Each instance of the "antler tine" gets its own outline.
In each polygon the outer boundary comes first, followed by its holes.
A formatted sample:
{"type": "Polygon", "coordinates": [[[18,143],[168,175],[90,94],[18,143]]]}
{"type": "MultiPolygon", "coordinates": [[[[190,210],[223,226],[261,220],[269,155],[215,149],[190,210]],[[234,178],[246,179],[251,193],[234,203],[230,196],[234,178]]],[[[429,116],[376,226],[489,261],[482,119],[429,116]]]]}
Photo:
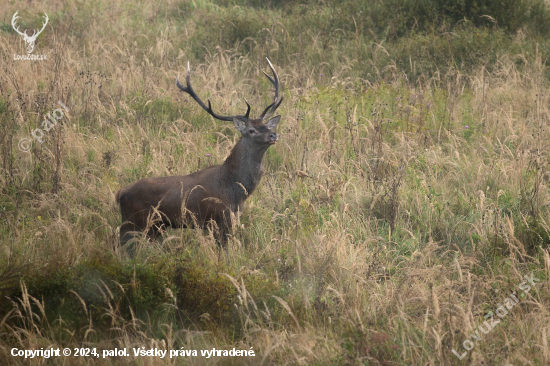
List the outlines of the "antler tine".
{"type": "Polygon", "coordinates": [[[266,76],[275,87],[275,93],[273,101],[262,113],[260,116],[261,119],[266,119],[271,117],[282,102],[283,98],[281,97],[279,100],[280,84],[278,75],[269,59],[265,57],[274,76],[273,78],[268,75],[265,71],[263,71],[266,76]]]}
{"type": "Polygon", "coordinates": [[[15,31],[21,35],[27,35],[19,31],[19,26],[16,27],[16,20],[20,17],[16,16],[18,15],[18,11],[16,11],[12,18],[12,26],[15,31]]]}
{"type": "Polygon", "coordinates": [[[245,97],[245,102],[247,106],[247,111],[245,115],[246,118],[249,118],[249,114],[251,109],[249,102],[248,102],[245,97]]]}
{"type": "Polygon", "coordinates": [[[278,102],[271,103],[269,106],[267,106],[260,116],[260,119],[267,119],[271,117],[274,113],[277,108],[279,107],[283,100],[283,97],[281,97],[278,102]],[[270,110],[269,113],[268,112],[267,114],[268,110],[270,110]]]}
{"type": "Polygon", "coordinates": [[[264,73],[268,78],[274,85],[275,87],[275,91],[274,102],[278,99],[279,95],[279,85],[280,87],[278,75],[274,68],[274,67],[269,59],[266,56],[266,60],[268,61],[269,66],[272,71],[274,75],[274,79],[270,77],[269,76],[268,74],[264,72],[264,73]]]}
{"type": "Polygon", "coordinates": [[[48,15],[45,13],[44,12],[45,23],[43,23],[43,27],[42,28],[38,33],[39,34],[43,31],[48,23],[49,19],[48,15]]]}
{"type": "MultiPolygon", "coordinates": [[[[176,80],[176,84],[179,89],[187,93],[206,111],[212,116],[217,119],[225,121],[233,121],[233,116],[224,116],[216,114],[212,109],[210,100],[208,98],[208,107],[207,107],[193,89],[191,85],[190,76],[190,67],[188,61],[186,81],[187,86],[183,87],[179,82],[179,73],[176,80]]],[[[251,109],[249,105],[246,117],[251,109]]]]}

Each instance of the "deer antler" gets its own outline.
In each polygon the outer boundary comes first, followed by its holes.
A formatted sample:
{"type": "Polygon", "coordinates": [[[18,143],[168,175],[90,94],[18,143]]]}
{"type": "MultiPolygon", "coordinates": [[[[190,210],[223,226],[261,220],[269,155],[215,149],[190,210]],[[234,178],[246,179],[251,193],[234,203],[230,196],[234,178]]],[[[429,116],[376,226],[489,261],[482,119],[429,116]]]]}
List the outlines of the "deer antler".
{"type": "Polygon", "coordinates": [[[278,75],[269,59],[266,56],[266,58],[273,73],[274,78],[270,77],[267,73],[263,72],[266,76],[273,84],[275,88],[275,95],[272,103],[264,110],[260,116],[260,119],[268,119],[274,114],[275,110],[279,107],[283,100],[283,97],[279,98],[280,85],[278,75]]]}
{"type": "Polygon", "coordinates": [[[42,32],[45,28],[48,23],[49,19],[48,15],[45,12],[44,16],[45,20],[45,23],[43,23],[43,26],[41,30],[36,33],[36,29],[34,32],[32,38],[34,38],[36,39],[42,32]]]}
{"type": "MultiPolygon", "coordinates": [[[[219,115],[212,110],[210,99],[208,99],[208,108],[204,103],[197,94],[196,94],[191,85],[190,76],[190,67],[188,62],[186,81],[187,86],[183,87],[179,82],[179,74],[176,80],[176,85],[183,91],[187,93],[206,111],[212,116],[217,119],[225,121],[233,121],[234,116],[225,116],[219,115]]],[[[247,111],[244,117],[249,118],[250,108],[249,102],[245,100],[247,107],[247,111]]]]}
{"type": "Polygon", "coordinates": [[[44,13],[45,23],[43,25],[42,29],[40,31],[34,30],[33,35],[29,37],[26,33],[19,31],[19,27],[17,26],[16,25],[16,20],[20,17],[16,16],[18,15],[18,11],[16,11],[12,18],[12,23],[11,23],[14,30],[21,35],[25,37],[27,37],[31,39],[36,39],[42,32],[45,28],[48,23],[49,19],[48,15],[44,13]]]}
{"type": "Polygon", "coordinates": [[[26,34],[19,31],[19,27],[16,27],[16,21],[19,17],[17,16],[18,12],[17,10],[16,13],[13,15],[11,24],[12,24],[13,29],[18,33],[23,36],[27,36],[26,34]]]}

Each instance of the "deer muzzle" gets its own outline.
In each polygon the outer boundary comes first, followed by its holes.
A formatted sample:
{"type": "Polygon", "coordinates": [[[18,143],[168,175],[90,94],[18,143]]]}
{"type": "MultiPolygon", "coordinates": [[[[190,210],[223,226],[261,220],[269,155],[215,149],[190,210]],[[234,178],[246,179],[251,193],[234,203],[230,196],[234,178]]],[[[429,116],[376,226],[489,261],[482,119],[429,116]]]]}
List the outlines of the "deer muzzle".
{"type": "Polygon", "coordinates": [[[278,139],[278,137],[276,133],[270,133],[269,136],[269,143],[272,145],[276,143],[278,139]]]}

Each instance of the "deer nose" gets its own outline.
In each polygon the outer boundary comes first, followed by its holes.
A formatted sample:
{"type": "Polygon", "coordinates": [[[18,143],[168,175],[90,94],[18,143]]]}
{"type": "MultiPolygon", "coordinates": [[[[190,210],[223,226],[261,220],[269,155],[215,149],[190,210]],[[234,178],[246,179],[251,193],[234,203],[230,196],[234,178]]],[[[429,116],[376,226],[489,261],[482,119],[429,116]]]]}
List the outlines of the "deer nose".
{"type": "Polygon", "coordinates": [[[269,137],[271,141],[277,141],[278,137],[276,133],[270,133],[269,137]]]}

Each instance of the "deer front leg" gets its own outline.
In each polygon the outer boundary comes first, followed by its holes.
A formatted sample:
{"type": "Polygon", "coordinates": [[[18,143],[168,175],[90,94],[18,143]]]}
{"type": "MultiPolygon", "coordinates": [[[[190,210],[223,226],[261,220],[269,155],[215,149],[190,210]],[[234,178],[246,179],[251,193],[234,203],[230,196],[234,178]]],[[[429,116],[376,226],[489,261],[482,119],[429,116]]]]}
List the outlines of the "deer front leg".
{"type": "Polygon", "coordinates": [[[228,231],[226,227],[224,226],[220,226],[216,232],[216,238],[218,242],[218,260],[220,261],[222,256],[222,252],[225,253],[226,260],[227,262],[229,261],[228,244],[227,246],[228,238],[228,231]]]}
{"type": "Polygon", "coordinates": [[[222,256],[222,252],[224,252],[227,261],[229,260],[228,249],[228,237],[230,230],[231,226],[230,216],[228,212],[224,210],[224,213],[215,221],[214,236],[217,242],[219,251],[218,260],[221,260],[222,256]]]}

